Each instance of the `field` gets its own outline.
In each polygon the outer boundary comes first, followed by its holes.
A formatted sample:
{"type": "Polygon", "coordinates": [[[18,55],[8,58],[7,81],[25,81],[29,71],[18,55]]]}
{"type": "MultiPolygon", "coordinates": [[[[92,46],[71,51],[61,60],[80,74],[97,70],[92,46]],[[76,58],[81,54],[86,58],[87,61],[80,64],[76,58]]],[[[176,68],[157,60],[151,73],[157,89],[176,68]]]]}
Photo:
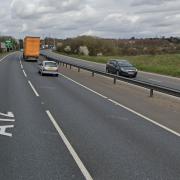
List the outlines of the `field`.
{"type": "Polygon", "coordinates": [[[173,76],[176,77],[180,77],[180,54],[167,54],[163,55],[150,55],[132,56],[125,56],[121,57],[109,56],[98,56],[100,57],[94,56],[89,56],[71,55],[67,55],[69,56],[86,60],[94,62],[105,63],[110,59],[125,59],[130,61],[133,65],[137,67],[137,69],[143,71],[147,72],[151,72],[160,74],[173,76]]]}

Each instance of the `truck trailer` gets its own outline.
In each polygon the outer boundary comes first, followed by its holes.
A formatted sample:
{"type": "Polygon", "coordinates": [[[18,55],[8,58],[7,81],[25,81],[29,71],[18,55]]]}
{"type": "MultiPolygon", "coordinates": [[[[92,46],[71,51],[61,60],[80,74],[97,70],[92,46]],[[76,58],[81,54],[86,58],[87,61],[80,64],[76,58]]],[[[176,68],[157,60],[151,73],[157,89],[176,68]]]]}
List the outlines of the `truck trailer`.
{"type": "Polygon", "coordinates": [[[24,46],[23,57],[25,61],[37,61],[39,57],[40,53],[40,37],[34,37],[28,36],[24,38],[24,46]]]}

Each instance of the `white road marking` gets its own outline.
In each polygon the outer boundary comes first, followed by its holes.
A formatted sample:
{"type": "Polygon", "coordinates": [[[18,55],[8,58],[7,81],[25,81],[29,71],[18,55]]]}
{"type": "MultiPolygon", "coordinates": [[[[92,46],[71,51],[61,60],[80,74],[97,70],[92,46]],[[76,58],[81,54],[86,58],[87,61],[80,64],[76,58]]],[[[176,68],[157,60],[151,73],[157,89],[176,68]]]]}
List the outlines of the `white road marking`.
{"type": "Polygon", "coordinates": [[[39,97],[39,95],[34,87],[30,81],[28,81],[28,82],[36,96],[39,97]]]}
{"type": "Polygon", "coordinates": [[[25,77],[27,77],[27,75],[25,71],[23,70],[22,70],[24,74],[25,77]]]}
{"type": "Polygon", "coordinates": [[[9,56],[15,53],[16,52],[9,54],[5,56],[1,59],[0,58],[0,62],[1,62],[9,56]]]}
{"type": "Polygon", "coordinates": [[[154,124],[155,125],[160,127],[161,128],[162,128],[167,131],[179,137],[180,137],[180,133],[177,132],[159,123],[158,123],[155,121],[139,113],[134,110],[123,105],[111,99],[109,99],[105,96],[85,86],[79,83],[64,75],[60,73],[59,74],[61,75],[65,78],[75,83],[80,86],[85,88],[86,89],[96,94],[101,97],[108,99],[108,101],[109,101],[121,107],[134,114],[135,114],[140,117],[154,124]]]}
{"type": "Polygon", "coordinates": [[[175,135],[180,137],[180,133],[176,132],[173,130],[159,123],[158,123],[155,121],[139,113],[134,110],[123,105],[111,99],[108,99],[108,100],[116,105],[121,107],[133,113],[134,114],[135,114],[140,117],[158,126],[166,130],[167,131],[172,133],[175,134],[175,135]]]}
{"type": "Polygon", "coordinates": [[[93,179],[88,171],[81,160],[80,159],[76,152],[75,151],[66,137],[60,127],[55,120],[50,112],[50,111],[47,110],[46,112],[49,118],[53,124],[59,134],[67,148],[75,161],[81,171],[84,176],[86,180],[93,180],[93,179]]]}
{"type": "Polygon", "coordinates": [[[58,74],[60,75],[71,81],[80,86],[94,93],[103,98],[107,99],[107,97],[89,88],[88,87],[81,84],[66,76],[60,73],[58,74]]]}
{"type": "Polygon", "coordinates": [[[0,121],[7,122],[15,122],[15,119],[0,119],[0,121]]]}
{"type": "Polygon", "coordinates": [[[163,82],[152,78],[149,78],[148,80],[160,83],[163,82]]]}
{"type": "Polygon", "coordinates": [[[14,114],[11,112],[6,113],[8,114],[0,113],[1,116],[4,116],[10,118],[14,118],[14,114]]]}
{"type": "Polygon", "coordinates": [[[12,137],[12,134],[11,133],[7,133],[6,130],[6,129],[11,128],[15,127],[13,126],[15,125],[8,125],[6,126],[0,126],[0,135],[9,136],[7,137],[12,137]]]}

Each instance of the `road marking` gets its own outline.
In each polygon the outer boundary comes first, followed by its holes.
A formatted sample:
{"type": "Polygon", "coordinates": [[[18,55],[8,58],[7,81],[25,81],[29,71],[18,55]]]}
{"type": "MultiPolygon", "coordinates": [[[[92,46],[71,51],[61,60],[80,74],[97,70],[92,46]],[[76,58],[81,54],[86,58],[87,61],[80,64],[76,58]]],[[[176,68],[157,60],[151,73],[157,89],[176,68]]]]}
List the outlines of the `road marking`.
{"type": "Polygon", "coordinates": [[[28,81],[28,82],[36,96],[39,97],[39,95],[34,87],[30,81],[28,81]]]}
{"type": "Polygon", "coordinates": [[[141,117],[146,120],[164,129],[167,131],[172,133],[175,134],[175,135],[180,137],[180,133],[176,132],[173,130],[159,123],[158,123],[155,121],[139,113],[134,110],[123,105],[111,99],[108,99],[108,100],[116,105],[121,107],[133,113],[134,114],[135,114],[140,117],[141,117]]]}
{"type": "Polygon", "coordinates": [[[81,84],[66,76],[60,73],[58,74],[60,75],[71,81],[80,86],[94,93],[95,94],[96,94],[101,97],[107,99],[107,97],[89,88],[88,87],[81,84]]]}
{"type": "Polygon", "coordinates": [[[67,148],[75,161],[82,173],[86,179],[87,180],[93,180],[93,179],[88,171],[81,160],[80,159],[76,152],[75,151],[66,137],[60,127],[55,120],[50,112],[50,111],[47,110],[46,112],[49,118],[53,124],[59,134],[67,148]]]}
{"type": "Polygon", "coordinates": [[[23,70],[22,70],[24,74],[25,77],[27,77],[27,75],[25,71],[23,70]]]}
{"type": "Polygon", "coordinates": [[[0,119],[0,121],[7,122],[15,122],[15,119],[0,119]]]}
{"type": "Polygon", "coordinates": [[[111,99],[109,99],[105,96],[85,86],[79,83],[64,75],[60,73],[58,74],[62,75],[65,78],[73,82],[82,87],[83,87],[88,90],[95,93],[96,94],[101,97],[108,99],[108,101],[109,101],[121,107],[134,114],[135,114],[140,117],[154,124],[155,125],[160,127],[161,128],[162,128],[167,131],[179,137],[180,137],[180,133],[177,132],[159,123],[158,123],[155,121],[139,113],[134,110],[123,105],[111,99]]]}
{"type": "Polygon", "coordinates": [[[4,116],[10,118],[14,118],[14,114],[11,112],[6,113],[8,114],[0,113],[1,116],[4,116]]]}
{"type": "Polygon", "coordinates": [[[148,80],[160,83],[163,82],[152,78],[149,78],[148,80]]]}
{"type": "Polygon", "coordinates": [[[5,56],[1,59],[0,58],[0,62],[1,62],[9,56],[15,53],[16,52],[9,54],[5,56]]]}
{"type": "Polygon", "coordinates": [[[6,130],[6,129],[11,128],[15,127],[13,126],[15,125],[9,125],[5,126],[0,126],[0,135],[11,137],[12,137],[12,134],[11,133],[7,133],[6,130]]]}

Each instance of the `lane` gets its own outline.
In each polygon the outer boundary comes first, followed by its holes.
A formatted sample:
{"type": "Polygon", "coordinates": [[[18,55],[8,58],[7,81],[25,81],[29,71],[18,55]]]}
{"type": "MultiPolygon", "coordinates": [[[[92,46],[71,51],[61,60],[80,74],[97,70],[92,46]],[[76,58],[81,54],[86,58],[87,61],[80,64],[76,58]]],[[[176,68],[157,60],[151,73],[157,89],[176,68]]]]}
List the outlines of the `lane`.
{"type": "MultiPolygon", "coordinates": [[[[6,135],[0,135],[0,144],[1,142],[0,151],[0,179],[5,180],[32,180],[39,179],[37,180],[75,179],[85,179],[60,137],[46,113],[46,109],[43,105],[41,97],[36,97],[29,85],[28,80],[24,75],[18,59],[19,55],[15,55],[7,58],[2,64],[0,62],[0,112],[5,114],[12,111],[15,117],[15,121],[0,121],[0,126],[12,126],[4,130],[5,132],[13,134],[11,138],[6,135]]],[[[1,114],[0,114],[0,118],[8,119],[1,114]]],[[[2,131],[1,127],[0,131],[2,131]]]]}
{"type": "Polygon", "coordinates": [[[118,106],[104,98],[76,84],[61,76],[57,78],[46,76],[43,77],[37,74],[37,64],[32,63],[22,62],[30,79],[36,87],[43,100],[45,106],[50,110],[70,141],[94,179],[158,179],[179,179],[180,169],[180,151],[179,153],[180,144],[179,137],[172,134],[146,121],[142,118],[118,106]]]}
{"type": "MultiPolygon", "coordinates": [[[[136,78],[138,80],[139,80],[152,83],[155,84],[164,86],[176,89],[180,89],[180,79],[178,78],[176,78],[165,76],[154,74],[153,73],[139,72],[136,78]]],[[[80,65],[83,65],[88,67],[95,68],[98,70],[105,71],[105,65],[103,64],[86,61],[75,58],[70,57],[62,55],[49,51],[47,51],[43,50],[42,52],[47,55],[51,56],[58,59],[59,58],[65,61],[69,62],[74,63],[74,62],[80,65]]]]}

